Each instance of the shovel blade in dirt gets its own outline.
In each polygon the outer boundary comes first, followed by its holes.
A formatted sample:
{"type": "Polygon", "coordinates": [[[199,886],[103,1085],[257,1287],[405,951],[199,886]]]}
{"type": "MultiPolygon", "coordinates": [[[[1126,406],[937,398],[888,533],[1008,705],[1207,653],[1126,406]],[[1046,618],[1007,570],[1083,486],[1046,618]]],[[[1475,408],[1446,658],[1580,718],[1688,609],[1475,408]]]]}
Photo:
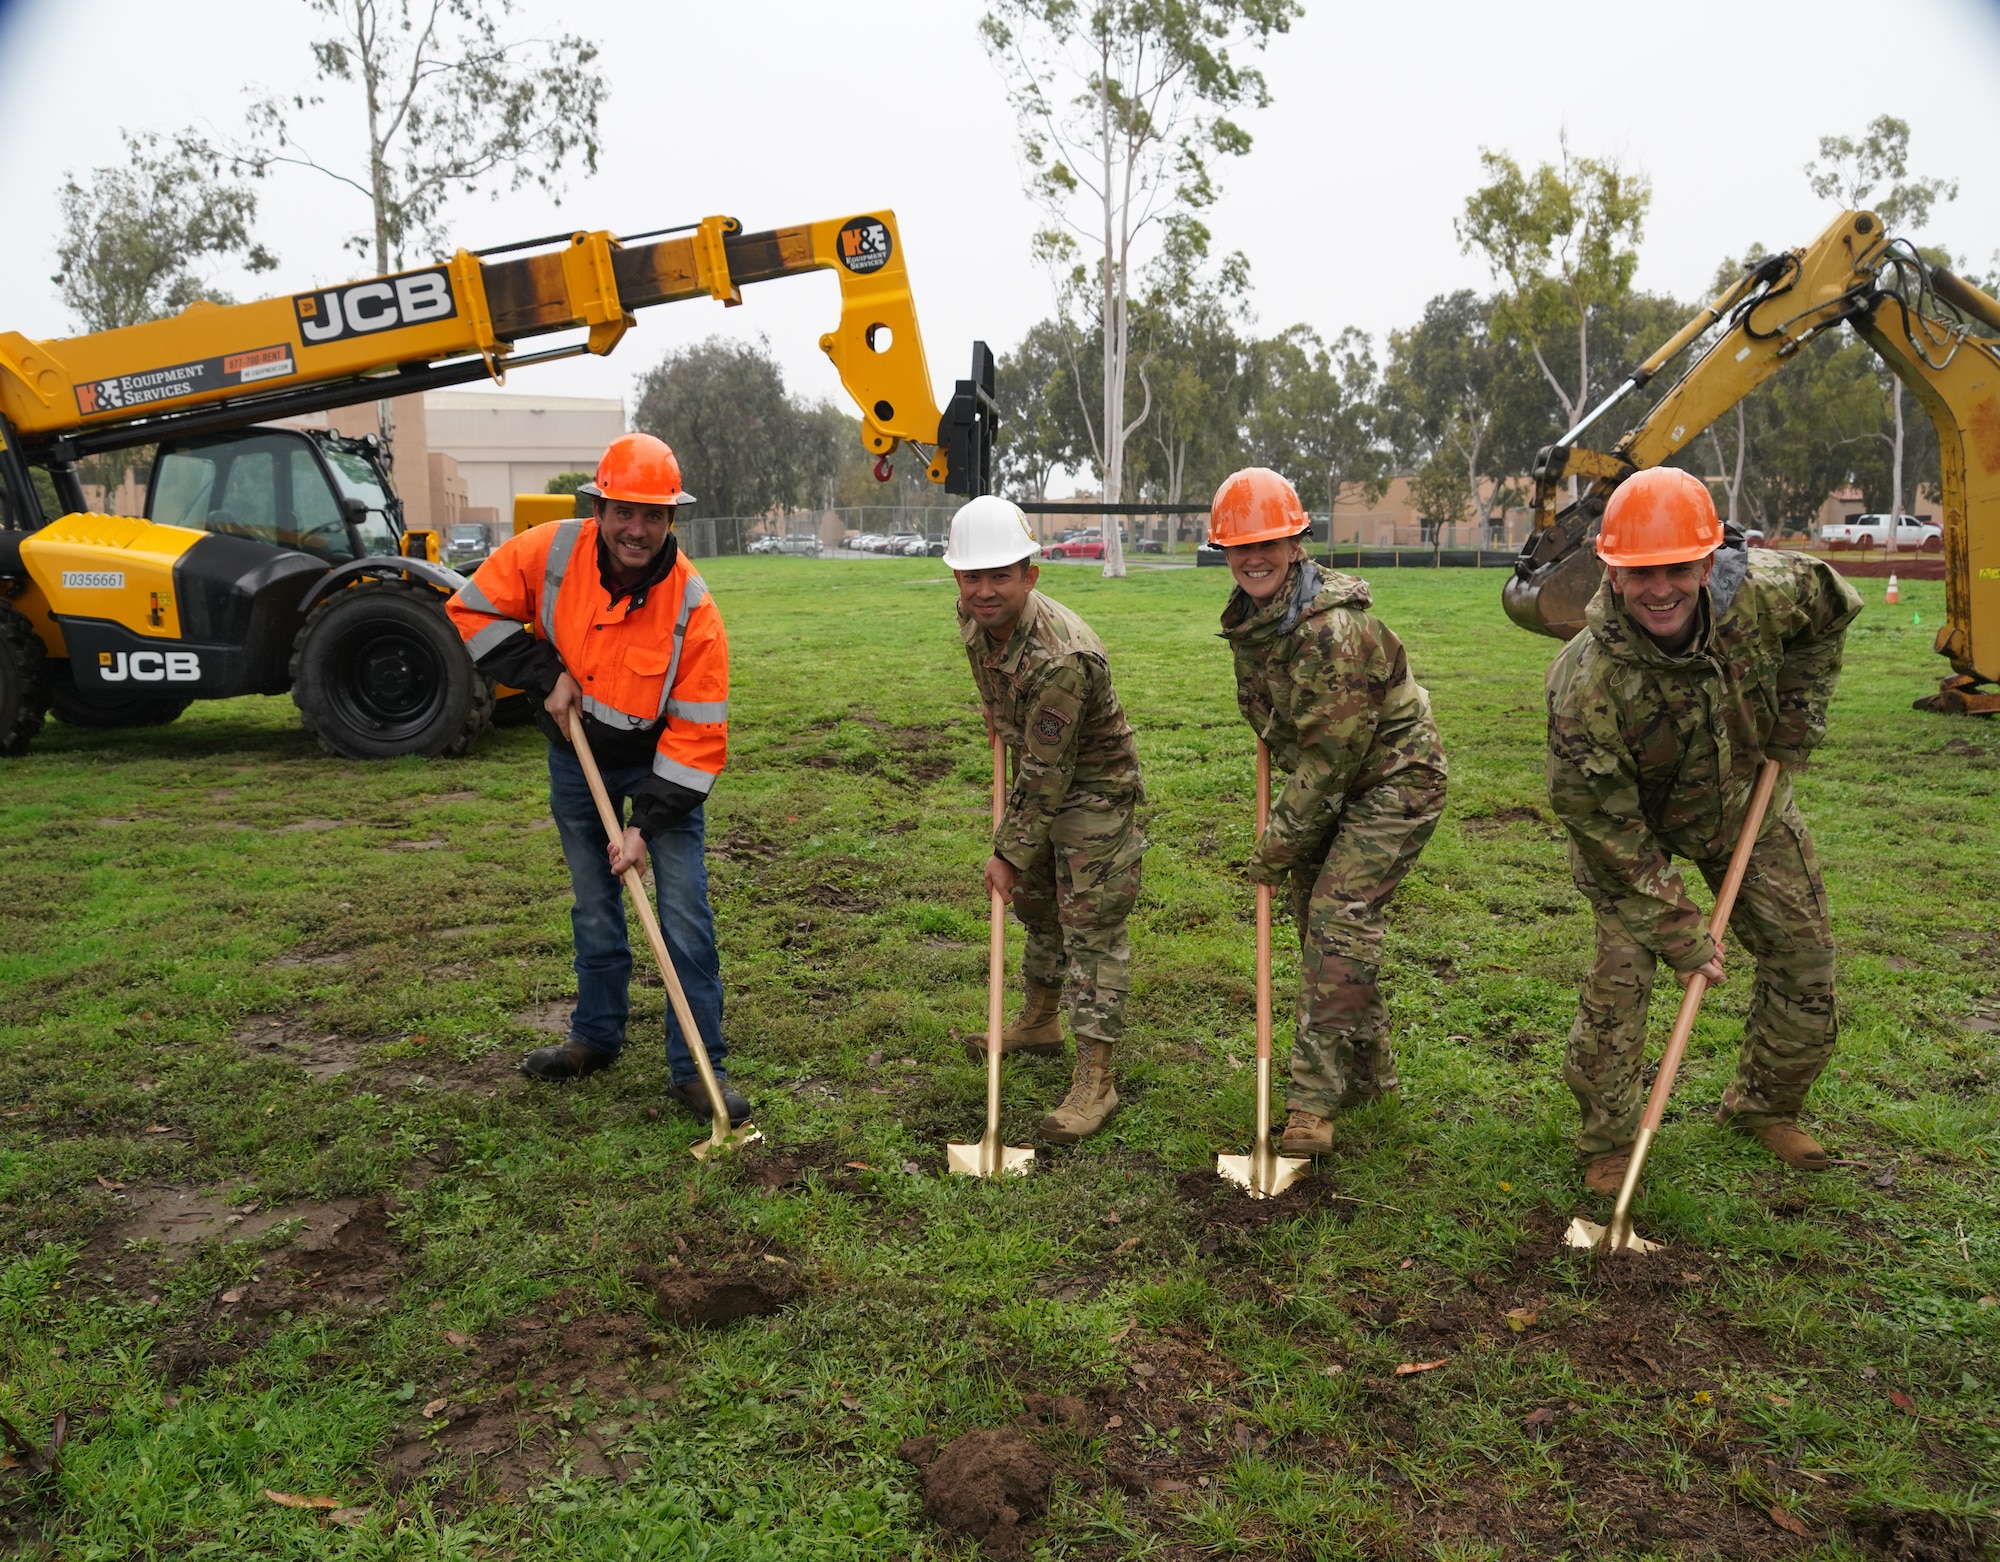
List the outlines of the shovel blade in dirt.
{"type": "Polygon", "coordinates": [[[950,1174],[989,1178],[1007,1175],[1027,1175],[1035,1156],[1034,1149],[1026,1147],[1014,1147],[983,1140],[972,1144],[947,1143],[947,1169],[950,1174]]]}
{"type": "Polygon", "coordinates": [[[705,1161],[711,1153],[718,1150],[734,1151],[750,1144],[764,1141],[764,1137],[754,1124],[746,1122],[738,1128],[718,1137],[703,1141],[691,1147],[690,1153],[695,1159],[705,1161]]]}
{"type": "Polygon", "coordinates": [[[1245,1189],[1255,1198],[1273,1198],[1287,1190],[1311,1165],[1310,1160],[1280,1156],[1267,1149],[1263,1154],[1221,1155],[1217,1156],[1217,1174],[1245,1189]]]}
{"type": "Polygon", "coordinates": [[[1609,1243],[1610,1228],[1576,1216],[1565,1232],[1565,1241],[1569,1247],[1586,1250],[1623,1251],[1644,1255],[1663,1250],[1664,1244],[1649,1241],[1639,1236],[1628,1227],[1622,1244],[1609,1243]]]}

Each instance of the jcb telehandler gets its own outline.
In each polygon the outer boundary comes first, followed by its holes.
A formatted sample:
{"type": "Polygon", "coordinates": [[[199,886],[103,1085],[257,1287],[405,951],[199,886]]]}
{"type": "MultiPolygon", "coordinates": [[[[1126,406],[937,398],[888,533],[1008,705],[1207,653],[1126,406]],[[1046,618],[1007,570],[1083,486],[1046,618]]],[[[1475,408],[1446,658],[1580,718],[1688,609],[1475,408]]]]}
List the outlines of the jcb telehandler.
{"type": "Polygon", "coordinates": [[[1592,544],[1611,491],[1634,471],[1670,460],[1785,364],[1812,338],[1845,322],[1871,345],[1926,409],[1939,436],[1947,614],[1934,646],[1954,670],[1918,707],[1953,714],[2000,713],[2000,568],[2000,302],[1887,234],[1879,217],[1867,211],[1847,211],[1806,248],[1775,254],[1756,264],[1647,359],[1617,391],[1536,459],[1536,524],[1503,591],[1504,610],[1522,627],[1566,639],[1578,632],[1602,574],[1592,544]],[[1722,327],[1680,381],[1606,453],[1583,448],[1575,441],[1616,404],[1718,325],[1722,327]]]}
{"type": "Polygon", "coordinates": [[[982,344],[944,415],[933,397],[893,212],[881,211],[745,235],[730,217],[621,239],[585,231],[455,256],[436,266],[235,306],[196,305],[170,319],[52,342],[0,332],[0,754],[21,754],[52,709],[63,722],[107,728],[171,722],[194,700],[291,691],[306,726],[329,752],[352,759],[459,753],[485,728],[494,703],[441,609],[463,578],[440,562],[436,534],[407,529],[380,441],[270,425],[271,420],[492,377],[528,364],[614,348],[642,307],[705,296],[736,305],[744,285],[825,268],[841,285],[841,320],[820,342],[861,410],[864,444],[884,459],[905,441],[927,460],[930,479],[966,495],[986,491],[996,424],[991,358],[982,344]],[[90,454],[155,445],[143,518],[87,513],[77,462],[90,454]],[[518,341],[572,329],[581,341],[521,355],[518,341]]]}

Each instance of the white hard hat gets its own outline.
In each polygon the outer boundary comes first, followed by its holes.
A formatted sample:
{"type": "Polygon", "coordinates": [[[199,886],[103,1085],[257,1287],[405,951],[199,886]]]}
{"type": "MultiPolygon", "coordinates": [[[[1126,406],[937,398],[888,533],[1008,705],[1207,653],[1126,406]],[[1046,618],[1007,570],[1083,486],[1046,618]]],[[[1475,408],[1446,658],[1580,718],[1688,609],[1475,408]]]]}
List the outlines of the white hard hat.
{"type": "Polygon", "coordinates": [[[973,570],[1003,567],[1035,556],[1041,551],[1019,506],[995,495],[976,497],[960,508],[953,518],[949,545],[942,562],[952,570],[973,570]]]}

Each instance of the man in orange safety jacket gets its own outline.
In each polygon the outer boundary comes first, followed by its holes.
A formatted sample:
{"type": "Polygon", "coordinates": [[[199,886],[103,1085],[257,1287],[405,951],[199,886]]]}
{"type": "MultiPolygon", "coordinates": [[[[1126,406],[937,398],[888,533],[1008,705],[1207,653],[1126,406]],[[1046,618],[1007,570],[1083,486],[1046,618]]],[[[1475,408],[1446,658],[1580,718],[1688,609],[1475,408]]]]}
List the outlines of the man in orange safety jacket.
{"type": "MultiPolygon", "coordinates": [[[[593,517],[539,526],[505,541],[450,600],[446,608],[481,672],[541,700],[538,723],[549,741],[550,799],[572,882],[577,1000],[564,1043],[531,1051],[520,1066],[533,1078],[570,1080],[611,1065],[624,1046],[632,965],[619,876],[651,858],[661,929],[717,1076],[723,1076],[722,990],[705,867],[703,806],[726,760],[728,652],[722,619],[702,580],[678,550],[673,510],[689,501],[673,451],[654,436],[635,432],[612,441],[584,493],[593,499],[593,517]],[[620,840],[608,841],[567,729],[570,710],[578,709],[615,810],[627,821],[620,840]]],[[[701,1119],[712,1113],[685,1038],[669,1005],[665,1023],[673,1095],[701,1119]]],[[[732,1125],[748,1120],[750,1103],[724,1086],[732,1125]]]]}

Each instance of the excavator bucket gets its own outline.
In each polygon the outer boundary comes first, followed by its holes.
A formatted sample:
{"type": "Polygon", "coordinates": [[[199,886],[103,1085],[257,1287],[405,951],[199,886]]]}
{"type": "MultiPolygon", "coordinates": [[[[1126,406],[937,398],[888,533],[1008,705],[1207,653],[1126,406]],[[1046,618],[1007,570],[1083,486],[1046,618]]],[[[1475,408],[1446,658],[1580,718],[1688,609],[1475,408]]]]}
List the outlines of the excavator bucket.
{"type": "Polygon", "coordinates": [[[1502,591],[1503,608],[1511,620],[1524,629],[1567,641],[1585,627],[1585,609],[1601,583],[1603,569],[1592,545],[1602,504],[1571,504],[1558,513],[1555,524],[1530,534],[1502,591]]]}

